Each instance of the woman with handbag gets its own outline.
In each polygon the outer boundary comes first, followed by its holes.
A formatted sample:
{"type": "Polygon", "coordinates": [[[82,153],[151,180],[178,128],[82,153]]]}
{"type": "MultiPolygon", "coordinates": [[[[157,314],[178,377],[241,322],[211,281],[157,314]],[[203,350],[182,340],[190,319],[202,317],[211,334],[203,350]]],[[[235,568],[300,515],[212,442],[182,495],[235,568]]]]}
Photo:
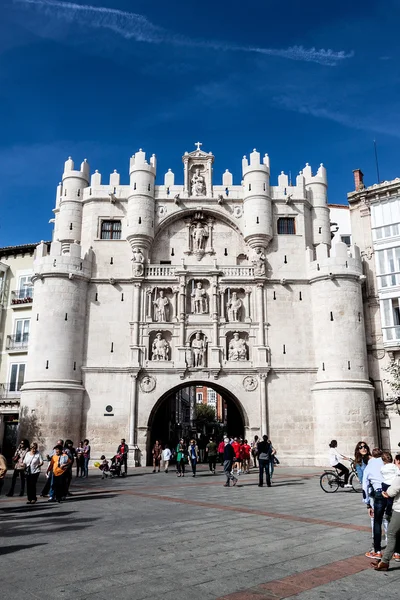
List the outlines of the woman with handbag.
{"type": "Polygon", "coordinates": [[[25,484],[25,468],[24,459],[29,449],[29,441],[25,439],[22,439],[13,457],[14,466],[14,470],[10,489],[6,496],[11,497],[14,495],[16,480],[20,477],[21,480],[20,497],[24,496],[25,484]]]}
{"type": "Polygon", "coordinates": [[[180,441],[177,446],[176,450],[177,456],[176,462],[177,470],[177,476],[180,477],[184,477],[185,473],[185,463],[187,459],[187,450],[186,445],[183,439],[180,439],[180,441]]]}
{"type": "Polygon", "coordinates": [[[28,500],[27,504],[32,504],[36,503],[37,499],[36,488],[37,483],[40,473],[41,467],[43,464],[43,460],[38,450],[38,443],[32,443],[30,447],[30,451],[26,453],[24,458],[26,481],[27,479],[27,496],[28,500]]]}

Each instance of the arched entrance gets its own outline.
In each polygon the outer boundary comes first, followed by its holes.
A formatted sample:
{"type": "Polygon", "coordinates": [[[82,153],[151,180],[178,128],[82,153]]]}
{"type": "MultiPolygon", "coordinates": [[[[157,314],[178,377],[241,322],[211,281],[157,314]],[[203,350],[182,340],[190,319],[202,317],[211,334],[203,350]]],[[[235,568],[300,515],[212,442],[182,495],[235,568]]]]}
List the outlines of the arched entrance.
{"type": "Polygon", "coordinates": [[[230,392],[220,385],[206,381],[194,381],[189,384],[185,383],[177,386],[162,395],[156,403],[150,414],[148,422],[147,449],[147,465],[151,464],[151,451],[156,440],[160,440],[163,446],[174,447],[178,442],[180,437],[187,439],[194,436],[203,443],[211,434],[215,439],[220,438],[225,433],[233,437],[243,437],[247,423],[247,417],[239,400],[230,392]],[[196,416],[196,406],[208,404],[198,394],[205,394],[207,389],[215,391],[217,397],[216,412],[216,419],[212,421],[198,420],[196,416]]]}

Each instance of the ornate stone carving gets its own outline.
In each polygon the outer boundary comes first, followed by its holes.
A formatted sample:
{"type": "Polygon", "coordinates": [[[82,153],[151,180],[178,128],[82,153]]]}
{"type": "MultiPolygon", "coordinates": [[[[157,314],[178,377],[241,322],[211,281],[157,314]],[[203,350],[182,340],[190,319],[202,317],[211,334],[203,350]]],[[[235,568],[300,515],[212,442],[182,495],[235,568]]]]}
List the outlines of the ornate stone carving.
{"type": "Polygon", "coordinates": [[[265,276],[266,272],[266,258],[264,248],[260,246],[253,249],[251,259],[251,261],[254,267],[254,274],[257,276],[265,276]]]}
{"type": "Polygon", "coordinates": [[[235,332],[232,339],[229,344],[228,351],[229,351],[228,356],[228,361],[246,361],[247,359],[248,350],[247,345],[244,339],[240,338],[239,332],[235,332]]]}
{"type": "Polygon", "coordinates": [[[191,196],[205,196],[206,187],[205,186],[205,181],[204,177],[201,173],[199,168],[196,168],[193,175],[191,179],[191,196]]]}
{"type": "Polygon", "coordinates": [[[228,320],[231,322],[237,322],[241,320],[241,316],[243,305],[242,300],[237,296],[237,292],[233,291],[229,300],[227,304],[227,310],[228,320]]]}
{"type": "Polygon", "coordinates": [[[169,360],[170,346],[167,340],[163,338],[161,333],[157,333],[152,345],[152,354],[151,361],[165,361],[169,360]]]}
{"type": "Polygon", "coordinates": [[[159,323],[163,322],[167,322],[169,319],[168,309],[170,304],[168,298],[164,296],[164,291],[160,289],[158,297],[153,301],[154,309],[154,320],[159,323]]]}
{"type": "Polygon", "coordinates": [[[191,344],[192,356],[192,363],[193,367],[201,367],[205,366],[205,362],[206,344],[204,336],[201,332],[197,332],[191,344]]]}
{"type": "Polygon", "coordinates": [[[194,253],[204,253],[206,248],[207,239],[209,235],[208,227],[199,221],[191,226],[191,230],[192,248],[194,253]]]}
{"type": "Polygon", "coordinates": [[[151,392],[155,389],[156,385],[156,381],[154,377],[147,375],[141,379],[139,384],[142,391],[146,393],[150,393],[151,392]]]}
{"type": "Polygon", "coordinates": [[[249,375],[251,376],[246,376],[243,380],[243,386],[246,391],[254,391],[258,386],[258,382],[256,377],[249,375]]]}
{"type": "Polygon", "coordinates": [[[201,314],[208,313],[208,299],[206,291],[203,288],[201,282],[198,282],[195,288],[191,294],[191,310],[192,314],[201,314]]]}
{"type": "Polygon", "coordinates": [[[133,249],[133,255],[131,260],[133,261],[133,273],[135,277],[139,277],[143,276],[144,272],[144,256],[141,249],[137,247],[136,247],[134,248],[133,249]]]}

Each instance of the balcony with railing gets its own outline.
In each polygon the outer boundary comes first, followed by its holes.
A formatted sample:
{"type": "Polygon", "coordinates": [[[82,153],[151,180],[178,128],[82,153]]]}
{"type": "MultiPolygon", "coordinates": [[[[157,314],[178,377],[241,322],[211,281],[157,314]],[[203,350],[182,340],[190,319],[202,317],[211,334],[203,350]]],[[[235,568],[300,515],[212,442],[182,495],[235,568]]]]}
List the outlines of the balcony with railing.
{"type": "MultiPolygon", "coordinates": [[[[212,267],[205,265],[166,265],[150,264],[145,267],[145,275],[147,279],[168,278],[174,278],[176,270],[184,269],[190,272],[193,268],[198,274],[209,272],[212,267]]],[[[223,277],[250,278],[254,277],[254,266],[243,266],[239,265],[229,266],[224,265],[218,266],[216,264],[214,268],[218,269],[223,277]]]]}
{"type": "Polygon", "coordinates": [[[26,352],[28,348],[29,337],[29,333],[18,334],[13,335],[8,335],[6,342],[6,350],[10,352],[26,352]]]}
{"type": "Polygon", "coordinates": [[[10,383],[0,383],[0,400],[11,399],[19,399],[21,392],[21,387],[23,386],[23,382],[12,382],[10,383]]]}
{"type": "Polygon", "coordinates": [[[11,305],[15,307],[15,306],[26,305],[32,304],[33,300],[33,287],[23,287],[17,290],[13,290],[11,293],[11,305]]]}

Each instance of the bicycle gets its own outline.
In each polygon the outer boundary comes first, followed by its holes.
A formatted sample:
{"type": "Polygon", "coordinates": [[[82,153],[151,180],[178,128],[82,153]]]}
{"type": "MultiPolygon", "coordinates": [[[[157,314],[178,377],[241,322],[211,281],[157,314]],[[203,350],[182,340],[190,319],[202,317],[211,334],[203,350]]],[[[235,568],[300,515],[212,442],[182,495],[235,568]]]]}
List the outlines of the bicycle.
{"type": "MultiPolygon", "coordinates": [[[[340,475],[338,470],[327,470],[321,475],[320,480],[320,486],[325,493],[333,493],[337,491],[339,487],[344,488],[344,479],[342,479],[342,475],[340,475]]],[[[350,460],[351,466],[351,471],[349,477],[348,483],[352,486],[353,491],[358,492],[362,492],[362,485],[358,478],[357,474],[355,470],[355,464],[353,460],[350,460]]]]}

